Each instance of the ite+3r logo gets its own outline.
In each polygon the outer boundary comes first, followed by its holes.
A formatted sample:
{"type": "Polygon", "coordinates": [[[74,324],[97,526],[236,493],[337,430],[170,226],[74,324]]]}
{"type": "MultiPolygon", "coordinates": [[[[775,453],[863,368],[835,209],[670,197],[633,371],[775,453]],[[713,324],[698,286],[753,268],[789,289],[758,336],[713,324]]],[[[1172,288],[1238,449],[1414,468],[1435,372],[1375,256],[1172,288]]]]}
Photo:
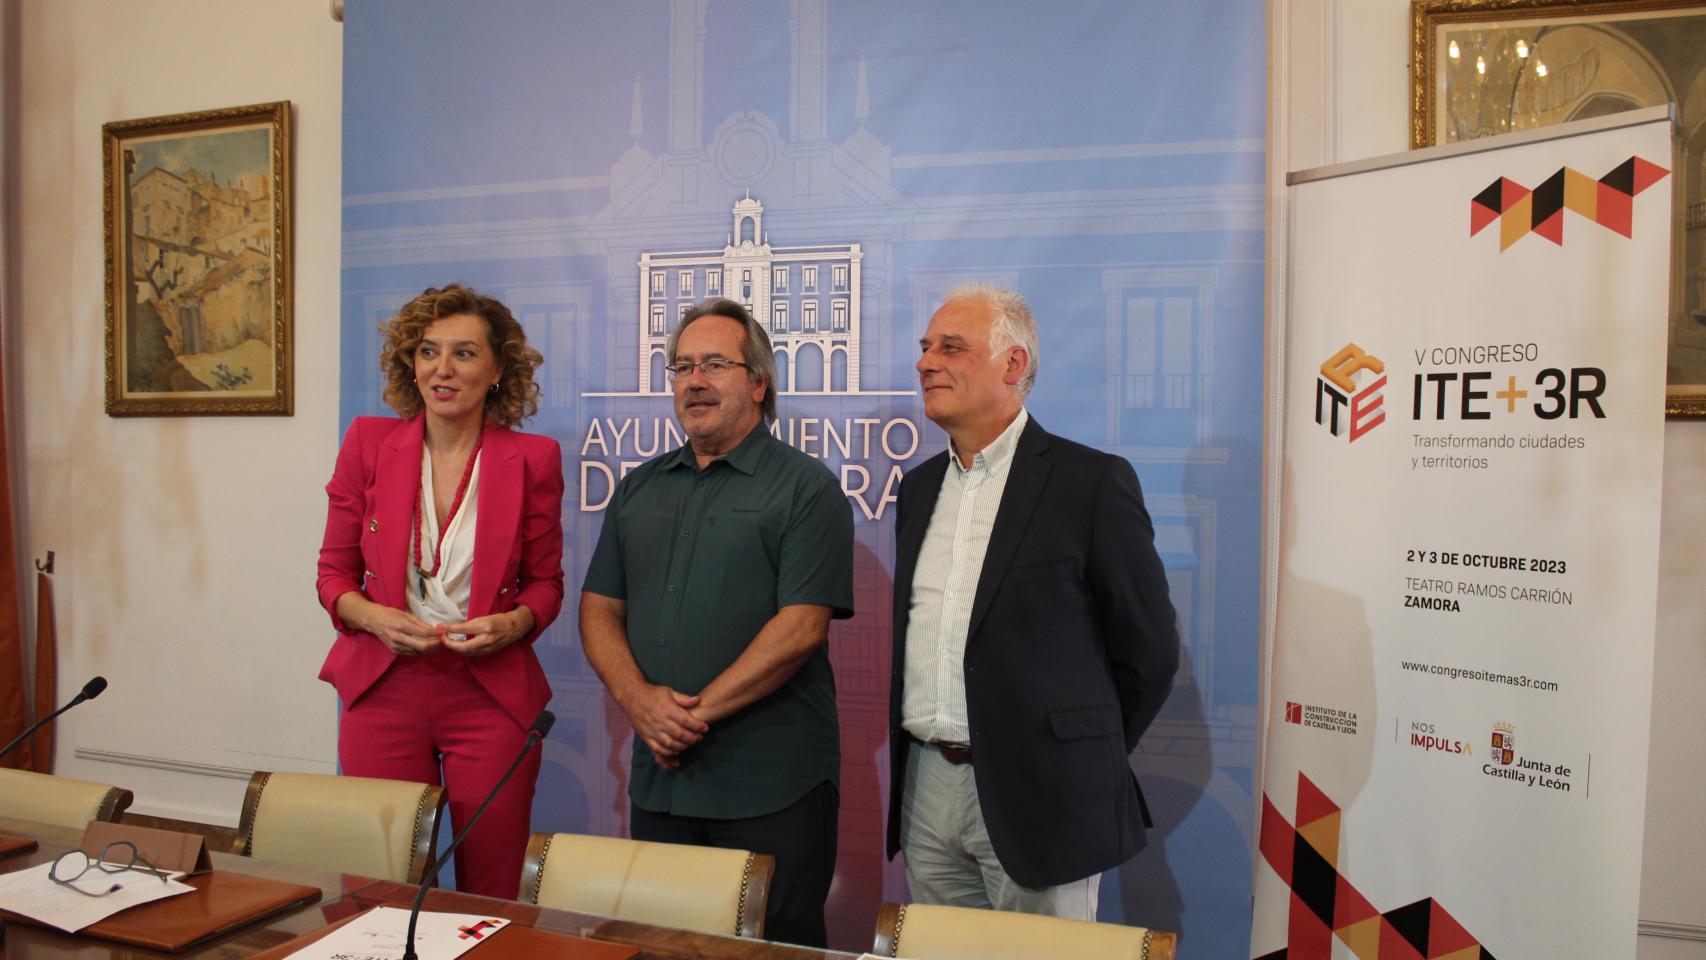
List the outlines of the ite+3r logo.
{"type": "Polygon", "coordinates": [[[1387,382],[1384,362],[1352,342],[1347,344],[1320,366],[1315,395],[1315,423],[1325,427],[1335,436],[1348,435],[1348,442],[1354,442],[1382,423],[1385,418],[1382,391],[1387,382]],[[1358,375],[1366,372],[1362,383],[1358,383],[1358,375]]]}

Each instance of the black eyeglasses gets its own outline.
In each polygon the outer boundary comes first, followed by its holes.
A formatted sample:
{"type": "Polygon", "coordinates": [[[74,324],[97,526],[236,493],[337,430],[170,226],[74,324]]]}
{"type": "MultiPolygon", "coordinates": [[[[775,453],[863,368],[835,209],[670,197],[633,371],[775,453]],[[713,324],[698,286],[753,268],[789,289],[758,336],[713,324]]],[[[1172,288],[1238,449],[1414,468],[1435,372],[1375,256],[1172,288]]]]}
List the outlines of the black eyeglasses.
{"type": "Polygon", "coordinates": [[[665,373],[672,380],[690,376],[696,367],[708,378],[714,378],[726,373],[733,368],[749,366],[745,363],[721,358],[712,358],[695,363],[684,361],[665,366],[665,373]]]}
{"type": "Polygon", "coordinates": [[[114,841],[103,848],[94,860],[81,850],[70,850],[54,859],[50,868],[50,878],[55,883],[89,897],[102,897],[122,889],[122,884],[112,883],[107,888],[92,892],[74,884],[92,869],[109,877],[128,872],[150,872],[166,884],[168,876],[142,857],[133,843],[126,841],[114,841]]]}

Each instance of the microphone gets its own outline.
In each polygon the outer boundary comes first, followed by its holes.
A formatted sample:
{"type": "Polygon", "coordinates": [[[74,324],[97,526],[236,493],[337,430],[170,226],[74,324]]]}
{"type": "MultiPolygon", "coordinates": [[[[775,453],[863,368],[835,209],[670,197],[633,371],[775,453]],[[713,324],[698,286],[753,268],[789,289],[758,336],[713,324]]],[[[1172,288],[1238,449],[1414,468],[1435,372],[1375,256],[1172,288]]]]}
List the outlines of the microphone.
{"type": "Polygon", "coordinates": [[[104,677],[96,676],[87,683],[77,695],[62,707],[31,725],[21,734],[0,750],[0,757],[4,757],[41,728],[69,709],[98,696],[107,688],[108,683],[104,677]]]}
{"type": "Polygon", "coordinates": [[[455,851],[528,754],[549,732],[555,721],[554,715],[549,710],[542,710],[531,725],[523,747],[510,766],[441,856],[435,860],[423,878],[409,917],[403,960],[419,960],[414,948],[414,938],[419,915],[430,886],[445,863],[455,851]]]}

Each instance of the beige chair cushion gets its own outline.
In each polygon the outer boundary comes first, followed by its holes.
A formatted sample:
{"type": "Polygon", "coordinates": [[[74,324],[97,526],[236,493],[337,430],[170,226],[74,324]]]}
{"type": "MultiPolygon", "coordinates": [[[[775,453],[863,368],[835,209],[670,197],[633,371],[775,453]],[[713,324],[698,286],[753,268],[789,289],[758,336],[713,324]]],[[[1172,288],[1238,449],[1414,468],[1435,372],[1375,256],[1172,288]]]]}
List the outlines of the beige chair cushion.
{"type": "Polygon", "coordinates": [[[96,819],[115,820],[130,803],[130,792],[105,784],[37,773],[0,768],[0,817],[4,817],[79,829],[96,819]]]}
{"type": "Polygon", "coordinates": [[[252,811],[243,812],[248,855],[258,859],[407,882],[419,837],[434,827],[438,810],[427,799],[436,789],[423,784],[389,780],[299,773],[271,773],[259,791],[251,791],[252,811]]]}
{"type": "Polygon", "coordinates": [[[1129,926],[1069,920],[1052,917],[955,907],[909,904],[905,908],[895,955],[913,960],[1037,960],[1060,957],[1097,958],[1101,960],[1143,960],[1147,930],[1129,926]]]}
{"type": "Polygon", "coordinates": [[[724,935],[738,934],[743,890],[750,854],[744,851],[561,833],[552,836],[541,868],[537,902],[543,906],[678,929],[724,935]]]}

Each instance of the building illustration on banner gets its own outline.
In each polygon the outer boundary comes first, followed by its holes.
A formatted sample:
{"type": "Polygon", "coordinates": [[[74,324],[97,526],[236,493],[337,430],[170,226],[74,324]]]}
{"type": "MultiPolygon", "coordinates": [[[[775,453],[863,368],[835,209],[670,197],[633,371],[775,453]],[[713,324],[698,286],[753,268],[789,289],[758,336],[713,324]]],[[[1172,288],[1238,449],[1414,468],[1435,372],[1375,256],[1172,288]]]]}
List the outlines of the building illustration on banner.
{"type": "Polygon", "coordinates": [[[774,348],[778,374],[777,393],[787,396],[844,395],[912,396],[916,391],[862,391],[860,363],[862,254],[860,243],[772,245],[763,224],[764,206],[748,192],[732,207],[733,225],[724,249],[642,253],[638,259],[639,287],[638,390],[633,393],[595,392],[587,396],[667,396],[671,391],[664,375],[668,340],[679,318],[698,302],[723,297],[741,303],[765,329],[774,348]]]}

